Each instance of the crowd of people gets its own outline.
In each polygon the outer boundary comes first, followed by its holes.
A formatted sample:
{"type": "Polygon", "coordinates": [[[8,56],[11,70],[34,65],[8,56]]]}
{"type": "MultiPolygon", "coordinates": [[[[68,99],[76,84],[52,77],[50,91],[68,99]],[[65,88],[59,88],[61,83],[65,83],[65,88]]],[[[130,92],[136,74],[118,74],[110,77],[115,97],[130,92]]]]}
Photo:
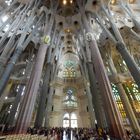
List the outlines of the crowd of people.
{"type": "Polygon", "coordinates": [[[57,127],[48,129],[44,128],[42,128],[38,129],[34,127],[35,128],[28,128],[27,133],[33,135],[37,134],[39,135],[43,135],[48,137],[48,140],[72,140],[70,139],[75,140],[101,140],[99,139],[104,140],[108,140],[110,139],[108,133],[107,135],[106,131],[99,129],[97,132],[95,129],[85,128],[65,128],[59,127],[59,128],[57,127]]]}
{"type": "MultiPolygon", "coordinates": [[[[90,128],[68,128],[58,127],[48,128],[42,127],[38,128],[34,127],[29,127],[27,130],[27,134],[29,135],[33,135],[42,136],[46,137],[46,140],[115,140],[117,139],[110,138],[109,133],[104,129],[98,128],[94,129],[90,128]]],[[[126,133],[128,137],[128,140],[140,140],[140,135],[135,135],[131,132],[127,130],[126,129],[126,133]]],[[[12,132],[14,129],[15,128],[10,128],[3,131],[6,135],[12,134],[12,132]]]]}
{"type": "MultiPolygon", "coordinates": [[[[97,128],[99,129],[85,128],[65,128],[59,127],[59,128],[57,127],[48,129],[44,128],[42,128],[38,129],[34,127],[35,128],[28,128],[27,133],[33,135],[35,134],[47,136],[48,140],[117,140],[113,138],[110,138],[109,134],[105,129],[97,128]]],[[[128,140],[140,140],[140,135],[135,135],[130,131],[126,130],[126,133],[128,137],[128,140]]]]}

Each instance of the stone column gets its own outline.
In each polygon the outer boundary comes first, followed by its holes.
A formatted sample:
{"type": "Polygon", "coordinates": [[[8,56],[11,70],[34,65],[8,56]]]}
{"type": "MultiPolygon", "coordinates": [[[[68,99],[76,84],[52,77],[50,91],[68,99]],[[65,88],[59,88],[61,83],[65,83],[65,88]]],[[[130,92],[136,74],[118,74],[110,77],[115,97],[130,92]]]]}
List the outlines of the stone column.
{"type": "Polygon", "coordinates": [[[69,112],[69,126],[71,129],[71,112],[69,112]]]}
{"type": "Polygon", "coordinates": [[[11,55],[9,54],[11,53],[15,50],[13,49],[16,47],[17,43],[15,40],[15,34],[11,36],[8,42],[4,48],[4,49],[1,55],[0,56],[0,77],[1,77],[5,68],[5,66],[7,62],[7,61],[11,55]],[[9,50],[6,49],[8,48],[12,49],[9,51],[9,50]],[[13,50],[12,52],[11,50],[12,50],[13,50]]]}
{"type": "Polygon", "coordinates": [[[135,54],[137,55],[134,55],[134,58],[139,67],[140,67],[140,59],[139,54],[135,54]]]}
{"type": "Polygon", "coordinates": [[[33,29],[30,33],[30,34],[26,39],[28,28],[21,34],[21,37],[17,46],[7,66],[6,67],[4,72],[0,80],[0,96],[2,95],[3,91],[4,90],[7,83],[11,74],[11,73],[13,70],[15,64],[18,60],[20,56],[27,46],[31,40],[37,29],[37,28],[39,25],[41,21],[44,16],[44,13],[40,15],[39,19],[36,24],[36,28],[33,29]]]}
{"type": "Polygon", "coordinates": [[[46,111],[45,116],[45,120],[44,127],[50,127],[49,123],[49,119],[51,114],[51,109],[52,105],[53,93],[54,90],[53,87],[50,87],[50,90],[47,102],[46,111]]]}
{"type": "Polygon", "coordinates": [[[2,113],[1,112],[2,116],[2,119],[1,117],[0,123],[5,125],[6,123],[7,118],[9,114],[8,115],[9,106],[8,105],[2,113]]]}
{"type": "Polygon", "coordinates": [[[125,89],[125,93],[126,93],[132,108],[134,113],[136,117],[138,122],[140,123],[140,113],[136,111],[136,106],[135,108],[134,102],[138,102],[135,96],[136,95],[131,94],[131,95],[129,94],[132,93],[134,92],[130,89],[129,88],[130,92],[131,93],[128,92],[128,89],[127,89],[125,84],[122,84],[124,91],[125,89]]]}
{"type": "Polygon", "coordinates": [[[99,113],[99,100],[98,102],[96,94],[100,94],[99,93],[97,89],[97,86],[96,81],[93,70],[93,66],[92,62],[88,62],[87,65],[88,72],[89,76],[90,86],[92,97],[92,102],[94,106],[95,114],[97,120],[98,126],[103,128],[103,125],[100,124],[102,124],[101,121],[101,117],[99,113]]]}
{"type": "Polygon", "coordinates": [[[49,93],[48,92],[49,86],[50,78],[51,64],[47,64],[47,67],[46,72],[44,77],[42,89],[40,95],[41,93],[38,107],[35,123],[35,127],[41,127],[43,122],[43,119],[45,114],[46,100],[49,93]]]}
{"type": "Polygon", "coordinates": [[[88,105],[90,114],[91,124],[92,127],[95,128],[95,118],[96,120],[95,116],[94,107],[93,108],[94,104],[92,101],[94,101],[91,99],[93,99],[89,85],[89,83],[85,83],[86,90],[88,101],[88,105]]]}
{"type": "Polygon", "coordinates": [[[20,24],[24,23],[23,22],[23,20],[26,14],[24,13],[25,14],[22,18],[21,16],[22,19],[17,23],[17,26],[15,22],[16,28],[13,33],[12,35],[5,46],[2,53],[1,52],[0,59],[0,68],[1,66],[0,73],[0,78],[3,72],[5,67],[4,67],[6,64],[11,55],[14,51],[15,47],[23,46],[23,43],[26,38],[26,35],[28,34],[26,34],[29,29],[29,27],[33,24],[35,16],[34,18],[33,15],[30,15],[26,22],[27,23],[23,26],[25,26],[23,30],[23,32],[17,41],[16,38],[17,31],[19,28],[20,24]]]}
{"type": "Polygon", "coordinates": [[[7,84],[7,86],[4,91],[2,96],[0,98],[0,111],[1,111],[5,98],[9,93],[11,88],[13,84],[11,81],[7,84]]]}
{"type": "MultiPolygon", "coordinates": [[[[88,107],[89,107],[90,119],[91,120],[91,126],[92,126],[92,128],[95,128],[95,120],[96,118],[95,118],[95,114],[93,110],[95,109],[93,108],[93,104],[92,104],[92,95],[91,95],[90,88],[88,87],[86,88],[87,98],[88,98],[88,107]]],[[[87,85],[88,86],[88,85],[87,85]]]]}
{"type": "Polygon", "coordinates": [[[135,115],[131,105],[127,96],[123,88],[122,83],[118,81],[119,82],[115,83],[117,87],[120,94],[121,99],[125,110],[130,122],[130,124],[135,134],[136,132],[138,134],[140,131],[140,127],[137,119],[135,115]]]}
{"type": "MultiPolygon", "coordinates": [[[[53,99],[53,95],[55,88],[54,90],[54,86],[53,88],[51,84],[50,86],[49,93],[46,107],[45,116],[45,120],[44,127],[50,127],[49,120],[51,113],[53,99]]],[[[58,66],[54,63],[51,65],[53,66],[51,72],[51,81],[54,80],[55,80],[56,73],[57,67],[58,66]]]]}
{"type": "Polygon", "coordinates": [[[11,73],[17,60],[21,54],[22,50],[20,49],[16,49],[15,53],[14,54],[11,59],[11,60],[7,66],[3,75],[2,74],[2,78],[0,80],[0,95],[1,97],[3,93],[3,89],[4,90],[9,79],[11,73]]]}
{"type": "MultiPolygon", "coordinates": [[[[94,71],[93,70],[93,65],[91,58],[91,54],[90,50],[87,50],[85,54],[85,58],[87,58],[87,60],[85,60],[87,64],[86,66],[85,63],[80,63],[80,64],[82,71],[82,75],[85,75],[86,77],[90,82],[90,89],[88,89],[87,85],[85,85],[87,93],[87,95],[89,99],[89,103],[90,107],[89,109],[91,110],[91,116],[93,116],[92,114],[94,114],[95,115],[94,118],[96,117],[98,123],[98,127],[105,128],[107,128],[107,124],[104,111],[103,112],[102,102],[101,104],[101,99],[99,99],[99,95],[100,93],[98,88],[97,90],[97,85],[94,71]],[[93,105],[94,107],[94,112],[93,109],[93,105]]],[[[95,119],[93,120],[90,121],[94,121],[92,126],[95,126],[95,119]]],[[[79,41],[80,45],[82,45],[80,38],[79,41]]],[[[89,47],[87,48],[89,49],[89,47]]],[[[87,46],[87,43],[86,44],[87,46]]]]}
{"type": "MultiPolygon", "coordinates": [[[[15,8],[15,3],[16,5],[17,1],[14,1],[10,4],[12,5],[10,5],[6,8],[0,11],[0,15],[2,15],[6,13],[12,9],[15,8]]],[[[1,5],[3,1],[0,1],[0,3],[1,5]]]]}
{"type": "Polygon", "coordinates": [[[117,87],[120,94],[119,94],[121,98],[121,100],[123,104],[125,110],[130,122],[132,128],[135,133],[139,133],[140,132],[140,128],[137,120],[132,108],[128,98],[123,87],[121,82],[119,78],[116,77],[117,76],[117,72],[113,62],[112,58],[109,58],[109,63],[112,73],[112,75],[117,78],[114,79],[116,80],[115,83],[117,87]]]}
{"type": "Polygon", "coordinates": [[[125,10],[125,14],[126,13],[129,15],[136,27],[136,30],[137,28],[139,32],[140,30],[140,22],[139,22],[134,14],[133,10],[132,9],[129,5],[130,4],[125,3],[127,2],[121,1],[120,6],[121,7],[124,12],[125,10]]]}
{"type": "Polygon", "coordinates": [[[117,108],[117,106],[113,96],[112,89],[106,72],[101,55],[98,48],[97,43],[94,37],[93,38],[92,30],[89,26],[88,22],[85,15],[81,9],[81,11],[83,23],[85,27],[86,31],[86,38],[90,47],[91,52],[92,60],[94,63],[94,65],[96,77],[98,79],[99,87],[101,91],[102,97],[104,104],[104,108],[106,111],[106,117],[107,117],[109,122],[108,123],[110,131],[111,136],[120,139],[126,139],[127,135],[126,135],[122,120],[122,119],[117,108]]]}
{"type": "Polygon", "coordinates": [[[8,125],[12,126],[14,123],[15,116],[17,109],[18,106],[21,99],[21,96],[23,89],[24,86],[22,85],[20,85],[19,90],[16,96],[13,104],[12,103],[12,108],[11,108],[9,116],[7,121],[8,125]]]}
{"type": "Polygon", "coordinates": [[[36,59],[36,62],[33,69],[31,74],[30,79],[27,85],[26,90],[24,97],[19,114],[16,124],[16,128],[15,132],[18,133],[26,133],[27,128],[30,126],[31,119],[33,110],[34,109],[34,105],[36,100],[36,98],[38,91],[40,80],[44,63],[47,50],[49,46],[50,42],[50,36],[52,28],[54,21],[54,17],[55,16],[51,15],[50,20],[48,26],[47,23],[44,30],[46,31],[47,27],[49,27],[47,31],[47,32],[44,33],[44,41],[39,48],[36,59]]]}
{"type": "Polygon", "coordinates": [[[36,60],[36,62],[32,71],[29,82],[28,82],[25,93],[21,106],[21,109],[20,109],[18,118],[16,124],[16,133],[26,133],[27,128],[30,126],[31,119],[33,110],[34,109],[34,105],[36,100],[36,98],[38,91],[40,80],[42,72],[43,67],[46,54],[48,47],[48,45],[46,44],[42,44],[39,48],[36,60]]]}
{"type": "Polygon", "coordinates": [[[125,61],[128,68],[135,81],[139,88],[140,90],[140,72],[139,68],[135,62],[133,58],[128,51],[125,43],[123,40],[123,39],[117,27],[111,14],[110,13],[109,14],[107,10],[103,5],[102,7],[103,11],[104,11],[108,18],[110,22],[116,41],[115,40],[115,44],[117,40],[116,48],[121,55],[124,60],[125,61]]]}
{"type": "Polygon", "coordinates": [[[5,110],[1,112],[0,113],[1,113],[0,118],[0,124],[3,124],[3,120],[5,119],[3,119],[5,114],[5,110]]]}
{"type": "MultiPolygon", "coordinates": [[[[91,89],[90,91],[89,83],[83,83],[85,84],[86,94],[87,92],[88,103],[89,111],[90,115],[91,125],[94,129],[95,127],[95,112],[93,110],[95,109],[93,107],[94,103],[92,102],[92,98],[93,98],[91,94],[91,89]]],[[[84,69],[83,66],[84,65],[86,64],[84,62],[82,66],[82,62],[80,60],[80,64],[82,75],[86,75],[85,76],[88,81],[88,74],[87,69],[84,69]]]]}
{"type": "Polygon", "coordinates": [[[125,46],[123,45],[125,44],[119,43],[118,43],[116,47],[117,49],[120,53],[122,57],[125,61],[130,72],[139,88],[140,90],[140,72],[139,68],[132,57],[129,53],[125,46]]]}

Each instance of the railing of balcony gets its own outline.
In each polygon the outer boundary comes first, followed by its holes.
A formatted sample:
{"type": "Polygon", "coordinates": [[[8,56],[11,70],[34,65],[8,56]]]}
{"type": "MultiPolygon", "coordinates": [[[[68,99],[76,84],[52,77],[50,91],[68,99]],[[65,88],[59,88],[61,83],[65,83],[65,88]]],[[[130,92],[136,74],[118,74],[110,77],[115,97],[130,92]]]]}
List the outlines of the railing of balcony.
{"type": "Polygon", "coordinates": [[[78,107],[74,105],[71,106],[67,105],[63,105],[63,109],[68,110],[74,110],[78,109],[78,107]]]}
{"type": "Polygon", "coordinates": [[[77,78],[64,78],[56,77],[55,80],[56,82],[65,83],[72,83],[83,82],[84,80],[85,79],[81,77],[77,78]]]}

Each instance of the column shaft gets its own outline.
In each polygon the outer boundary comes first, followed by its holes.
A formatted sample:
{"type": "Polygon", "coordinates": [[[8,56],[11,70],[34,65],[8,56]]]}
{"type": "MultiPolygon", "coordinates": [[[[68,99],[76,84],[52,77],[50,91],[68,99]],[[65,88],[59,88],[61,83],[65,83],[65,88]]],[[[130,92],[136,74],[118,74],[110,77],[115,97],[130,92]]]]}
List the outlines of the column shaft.
{"type": "Polygon", "coordinates": [[[53,87],[50,87],[50,91],[49,94],[46,108],[45,121],[44,127],[50,127],[49,122],[50,118],[49,120],[51,113],[52,102],[53,96],[53,91],[54,91],[53,87]]]}
{"type": "Polygon", "coordinates": [[[31,125],[30,124],[35,103],[38,90],[41,76],[44,62],[46,53],[48,46],[49,45],[41,45],[38,51],[37,58],[36,57],[36,62],[32,71],[32,73],[29,81],[27,85],[26,90],[24,97],[19,114],[16,125],[16,132],[19,133],[26,133],[27,128],[31,125]]]}
{"type": "Polygon", "coordinates": [[[95,69],[95,73],[98,80],[99,85],[102,95],[103,100],[104,98],[104,106],[106,110],[106,116],[110,122],[109,123],[110,131],[112,135],[113,136],[117,138],[125,139],[124,136],[126,135],[125,132],[123,125],[122,119],[117,108],[116,102],[115,102],[112,91],[110,83],[106,72],[105,69],[102,58],[101,57],[99,50],[96,43],[92,40],[89,44],[91,47],[92,59],[94,63],[95,69]]]}
{"type": "Polygon", "coordinates": [[[11,108],[9,116],[7,121],[8,125],[11,125],[11,127],[14,123],[15,116],[17,109],[18,106],[21,98],[21,96],[23,89],[23,85],[20,85],[19,90],[16,96],[13,104],[12,103],[12,108],[11,108]]]}
{"type": "Polygon", "coordinates": [[[117,83],[116,85],[120,94],[121,99],[125,110],[130,122],[132,128],[135,133],[139,133],[140,132],[140,128],[137,120],[132,108],[128,98],[125,92],[121,83],[117,83]]]}
{"type": "Polygon", "coordinates": [[[86,88],[86,89],[88,100],[88,104],[90,116],[91,124],[92,128],[95,128],[95,114],[93,110],[94,110],[92,102],[92,97],[89,87],[86,88]]]}
{"type": "Polygon", "coordinates": [[[99,98],[97,96],[99,95],[96,95],[100,93],[99,92],[97,88],[97,85],[95,76],[93,70],[93,64],[88,62],[87,64],[88,74],[89,74],[90,86],[92,97],[92,102],[94,106],[95,114],[97,121],[98,128],[99,127],[103,128],[107,127],[105,125],[105,119],[106,121],[104,114],[103,115],[101,104],[99,102],[99,98]]]}
{"type": "Polygon", "coordinates": [[[22,50],[21,49],[17,49],[11,59],[11,60],[7,66],[4,73],[1,78],[0,81],[0,97],[2,95],[4,88],[5,88],[8,81],[11,73],[14,67],[14,65],[18,59],[20,55],[22,52],[22,50]]]}
{"type": "MultiPolygon", "coordinates": [[[[122,102],[128,118],[129,118],[130,123],[132,128],[134,132],[138,133],[140,132],[140,128],[138,122],[134,113],[131,105],[127,96],[127,94],[126,94],[124,89],[120,81],[119,82],[119,77],[116,82],[116,85],[118,89],[120,96],[122,102]]],[[[115,67],[114,63],[111,57],[110,57],[108,61],[109,61],[110,70],[111,70],[113,76],[116,77],[117,73],[117,71],[115,67]]]]}
{"type": "Polygon", "coordinates": [[[125,61],[130,72],[139,88],[140,90],[140,71],[137,65],[132,57],[126,48],[123,43],[118,43],[116,47],[117,49],[120,53],[122,57],[125,61]]]}
{"type": "Polygon", "coordinates": [[[49,84],[50,78],[51,64],[48,64],[47,67],[46,74],[45,72],[44,80],[42,88],[40,95],[39,106],[38,107],[35,123],[35,127],[41,127],[43,122],[43,120],[45,113],[46,101],[48,94],[49,84]]]}
{"type": "MultiPolygon", "coordinates": [[[[101,92],[104,103],[104,105],[106,112],[107,117],[110,122],[109,123],[110,132],[112,136],[113,137],[117,138],[126,139],[127,136],[126,135],[122,120],[122,119],[117,108],[117,106],[113,97],[113,95],[110,83],[104,66],[103,61],[101,57],[101,55],[98,48],[96,41],[92,35],[91,31],[92,29],[90,28],[86,18],[86,16],[82,15],[84,26],[85,24],[85,27],[87,35],[88,44],[90,47],[91,52],[92,60],[94,63],[96,77],[98,80],[99,85],[101,92]]],[[[83,13],[82,10],[81,12],[83,13]]]]}
{"type": "Polygon", "coordinates": [[[108,13],[107,9],[106,9],[103,7],[102,7],[108,18],[110,22],[114,35],[118,43],[116,44],[116,48],[121,55],[124,60],[125,61],[128,68],[131,73],[131,74],[133,77],[139,88],[140,90],[140,71],[132,56],[130,54],[127,49],[126,44],[125,44],[123,39],[117,27],[111,14],[109,13],[108,13]]]}
{"type": "Polygon", "coordinates": [[[0,111],[1,111],[5,98],[9,93],[11,88],[13,84],[12,82],[9,82],[6,87],[3,93],[3,94],[0,98],[0,111]]]}
{"type": "MultiPolygon", "coordinates": [[[[133,13],[134,13],[130,6],[127,4],[124,3],[120,4],[120,5],[123,11],[125,11],[131,18],[136,27],[136,30],[137,28],[139,32],[140,30],[140,23],[139,22],[133,13]]],[[[123,2],[122,0],[121,2],[123,2]]]]}
{"type": "MultiPolygon", "coordinates": [[[[91,91],[89,85],[88,86],[86,82],[85,85],[88,101],[88,104],[90,116],[91,124],[92,127],[95,128],[95,114],[93,106],[92,97],[91,91]]],[[[88,73],[85,63],[82,64],[82,61],[80,61],[80,66],[82,74],[83,76],[84,74],[87,80],[90,79],[87,77],[89,77],[88,74],[88,73]]]]}

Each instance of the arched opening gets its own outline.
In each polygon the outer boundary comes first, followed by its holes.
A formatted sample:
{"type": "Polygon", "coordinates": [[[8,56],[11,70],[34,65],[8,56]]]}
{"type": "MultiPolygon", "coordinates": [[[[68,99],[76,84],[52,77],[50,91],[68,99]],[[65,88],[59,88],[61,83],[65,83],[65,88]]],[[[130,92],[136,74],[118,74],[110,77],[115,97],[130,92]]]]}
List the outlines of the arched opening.
{"type": "Polygon", "coordinates": [[[77,128],[78,127],[77,122],[77,117],[75,113],[72,113],[71,116],[71,128],[77,128]]]}
{"type": "Polygon", "coordinates": [[[64,128],[69,127],[70,127],[70,117],[69,113],[65,113],[67,114],[64,114],[63,121],[63,126],[64,128]]]}
{"type": "Polygon", "coordinates": [[[63,127],[66,128],[66,127],[77,128],[78,126],[77,121],[77,117],[75,113],[65,113],[63,119],[63,127]]]}

